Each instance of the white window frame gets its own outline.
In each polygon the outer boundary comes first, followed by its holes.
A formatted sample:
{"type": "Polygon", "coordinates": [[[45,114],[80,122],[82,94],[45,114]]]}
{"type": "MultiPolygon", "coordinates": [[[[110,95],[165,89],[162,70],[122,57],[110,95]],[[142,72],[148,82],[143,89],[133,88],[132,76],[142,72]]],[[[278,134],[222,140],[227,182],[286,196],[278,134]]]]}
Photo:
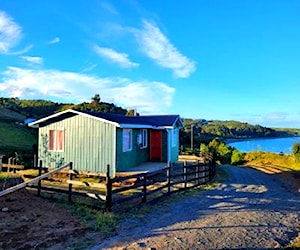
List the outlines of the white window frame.
{"type": "Polygon", "coordinates": [[[142,149],[147,148],[148,144],[148,136],[147,129],[141,129],[140,132],[141,139],[141,143],[140,148],[142,149]]]}
{"type": "Polygon", "coordinates": [[[49,151],[54,152],[64,152],[65,144],[65,135],[64,130],[58,129],[50,129],[49,132],[48,149],[49,151]],[[62,137],[60,137],[58,133],[62,133],[62,137]],[[53,144],[51,148],[51,142],[53,139],[53,144]],[[62,140],[60,143],[59,138],[63,139],[62,140]],[[52,134],[53,138],[51,136],[52,134]],[[61,148],[60,146],[61,143],[61,148]]]}
{"type": "Polygon", "coordinates": [[[123,152],[127,152],[132,150],[132,129],[123,129],[122,134],[123,134],[122,136],[123,142],[122,144],[123,148],[123,152]]]}

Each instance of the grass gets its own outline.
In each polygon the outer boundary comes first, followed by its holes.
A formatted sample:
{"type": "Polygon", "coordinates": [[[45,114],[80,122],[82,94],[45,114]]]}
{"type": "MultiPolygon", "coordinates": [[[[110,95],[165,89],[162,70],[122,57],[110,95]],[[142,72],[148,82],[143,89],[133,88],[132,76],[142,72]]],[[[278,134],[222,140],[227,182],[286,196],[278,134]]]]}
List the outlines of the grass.
{"type": "Polygon", "coordinates": [[[292,155],[284,155],[272,153],[262,152],[250,152],[245,155],[245,160],[247,163],[247,165],[258,166],[267,166],[269,165],[273,167],[275,172],[276,171],[284,172],[289,171],[300,171],[300,163],[297,163],[292,155]]]}
{"type": "Polygon", "coordinates": [[[0,180],[3,180],[12,178],[19,177],[19,175],[17,174],[12,173],[8,172],[0,172],[0,180]]]}
{"type": "Polygon", "coordinates": [[[25,116],[21,114],[5,108],[1,107],[0,108],[0,118],[2,119],[15,121],[22,122],[27,118],[25,116]]]}
{"type": "Polygon", "coordinates": [[[32,145],[36,143],[37,143],[37,138],[36,131],[28,128],[27,127],[23,125],[19,125],[13,122],[5,122],[1,120],[0,121],[0,142],[1,140],[0,149],[0,153],[6,154],[8,153],[22,151],[32,151],[32,145]]]}

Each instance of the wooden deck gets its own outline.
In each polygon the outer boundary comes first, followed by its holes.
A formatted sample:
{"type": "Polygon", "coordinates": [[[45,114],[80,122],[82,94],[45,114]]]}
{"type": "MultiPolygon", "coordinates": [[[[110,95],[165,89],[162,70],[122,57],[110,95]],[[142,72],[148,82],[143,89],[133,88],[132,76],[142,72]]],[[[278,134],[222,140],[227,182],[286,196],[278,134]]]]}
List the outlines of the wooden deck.
{"type": "Polygon", "coordinates": [[[168,165],[167,164],[166,162],[146,162],[136,166],[132,167],[125,171],[122,171],[115,173],[120,176],[121,175],[127,175],[143,173],[156,171],[164,168],[168,165]]]}

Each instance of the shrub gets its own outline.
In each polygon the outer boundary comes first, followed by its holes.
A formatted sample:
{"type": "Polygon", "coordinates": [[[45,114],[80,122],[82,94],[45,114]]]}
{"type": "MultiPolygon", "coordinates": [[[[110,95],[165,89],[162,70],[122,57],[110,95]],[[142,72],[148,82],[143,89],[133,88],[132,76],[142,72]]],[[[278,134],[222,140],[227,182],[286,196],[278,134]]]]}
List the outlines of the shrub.
{"type": "Polygon", "coordinates": [[[236,165],[243,164],[244,162],[244,156],[245,154],[237,150],[235,150],[232,152],[231,159],[231,164],[236,165]]]}
{"type": "Polygon", "coordinates": [[[296,162],[300,162],[300,143],[295,142],[292,147],[292,153],[294,156],[296,162]]]}

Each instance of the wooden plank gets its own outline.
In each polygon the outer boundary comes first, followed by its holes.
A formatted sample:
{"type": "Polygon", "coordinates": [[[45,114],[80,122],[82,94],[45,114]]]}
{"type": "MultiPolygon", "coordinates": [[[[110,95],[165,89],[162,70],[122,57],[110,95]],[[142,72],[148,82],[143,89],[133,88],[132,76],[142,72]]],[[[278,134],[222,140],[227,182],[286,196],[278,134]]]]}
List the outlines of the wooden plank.
{"type": "Polygon", "coordinates": [[[5,167],[9,169],[24,169],[24,165],[20,165],[8,164],[4,164],[3,162],[2,167],[5,167]]]}
{"type": "Polygon", "coordinates": [[[112,194],[120,193],[126,191],[133,189],[136,189],[144,185],[143,182],[138,182],[140,183],[137,183],[133,185],[129,186],[125,186],[118,188],[112,190],[112,194]]]}
{"type": "Polygon", "coordinates": [[[8,194],[23,188],[30,184],[38,182],[38,181],[46,178],[52,174],[56,173],[60,171],[65,168],[69,167],[69,163],[66,164],[60,167],[50,171],[49,172],[37,177],[33,178],[33,179],[23,183],[17,185],[4,190],[0,192],[0,197],[8,194]]]}
{"type": "MultiPolygon", "coordinates": [[[[102,195],[94,193],[85,193],[86,195],[87,196],[91,198],[106,201],[106,195],[102,195]]],[[[74,192],[74,195],[78,194],[76,193],[78,192],[74,192]]]]}
{"type": "MultiPolygon", "coordinates": [[[[87,196],[94,199],[100,199],[104,201],[105,201],[106,198],[105,195],[102,195],[98,193],[87,192],[75,190],[72,191],[72,196],[76,196],[85,197],[87,196]]],[[[69,194],[69,191],[66,189],[57,188],[53,187],[46,186],[42,186],[41,189],[47,191],[61,193],[65,194],[69,194]]],[[[37,189],[37,186],[31,185],[30,185],[26,187],[28,188],[32,188],[37,189]]]]}
{"type": "Polygon", "coordinates": [[[71,180],[67,180],[68,185],[69,184],[78,185],[85,186],[89,187],[98,188],[106,189],[106,184],[100,183],[94,183],[82,181],[71,180]]]}
{"type": "Polygon", "coordinates": [[[152,194],[160,191],[164,189],[167,189],[168,188],[168,184],[167,184],[165,185],[164,185],[152,190],[149,190],[147,193],[147,195],[151,195],[152,194]]]}

